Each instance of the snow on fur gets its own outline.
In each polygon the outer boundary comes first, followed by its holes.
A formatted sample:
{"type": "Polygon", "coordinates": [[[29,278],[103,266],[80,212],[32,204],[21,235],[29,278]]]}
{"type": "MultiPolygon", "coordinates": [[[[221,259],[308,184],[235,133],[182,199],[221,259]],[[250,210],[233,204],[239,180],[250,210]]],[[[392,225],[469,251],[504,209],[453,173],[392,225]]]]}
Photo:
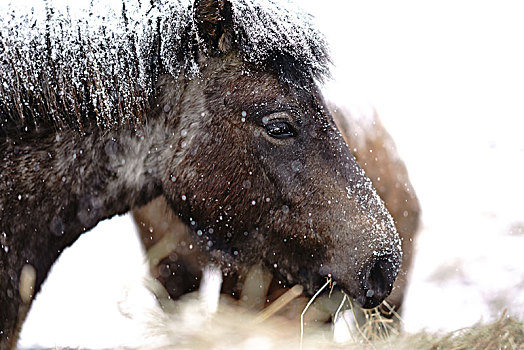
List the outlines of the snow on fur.
{"type": "MultiPolygon", "coordinates": [[[[130,0],[116,6],[106,5],[103,1],[93,0],[88,7],[76,9],[52,4],[38,7],[11,6],[0,19],[0,135],[10,129],[33,128],[43,123],[52,123],[59,127],[68,125],[81,130],[83,125],[95,123],[104,128],[130,123],[141,123],[151,106],[155,86],[160,75],[168,73],[177,78],[181,73],[190,79],[199,73],[196,26],[193,17],[193,5],[187,0],[144,2],[130,0]]],[[[274,68],[294,69],[296,74],[320,80],[328,74],[329,60],[324,37],[315,29],[312,18],[287,1],[263,0],[232,0],[233,26],[238,53],[246,61],[274,68]]]]}

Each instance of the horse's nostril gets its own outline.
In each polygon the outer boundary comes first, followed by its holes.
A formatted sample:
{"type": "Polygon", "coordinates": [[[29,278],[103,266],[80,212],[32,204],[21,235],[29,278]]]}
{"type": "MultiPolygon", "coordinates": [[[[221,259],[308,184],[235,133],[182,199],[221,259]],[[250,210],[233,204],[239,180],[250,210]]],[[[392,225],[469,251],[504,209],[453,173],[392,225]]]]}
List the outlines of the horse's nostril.
{"type": "Polygon", "coordinates": [[[361,272],[361,285],[363,289],[363,295],[356,300],[365,308],[372,308],[378,306],[391,292],[396,276],[398,272],[398,268],[393,257],[389,256],[383,256],[373,260],[364,266],[361,272]]]}

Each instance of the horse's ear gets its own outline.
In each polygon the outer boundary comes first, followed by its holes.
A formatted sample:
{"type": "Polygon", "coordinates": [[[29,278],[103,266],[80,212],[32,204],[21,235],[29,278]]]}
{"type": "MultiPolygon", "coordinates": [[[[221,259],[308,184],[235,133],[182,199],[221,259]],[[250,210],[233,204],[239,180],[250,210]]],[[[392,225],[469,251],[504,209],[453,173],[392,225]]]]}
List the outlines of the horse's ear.
{"type": "Polygon", "coordinates": [[[216,55],[228,52],[231,48],[233,40],[233,28],[232,7],[229,0],[195,0],[193,8],[193,17],[197,27],[199,44],[203,52],[208,55],[216,55]]]}

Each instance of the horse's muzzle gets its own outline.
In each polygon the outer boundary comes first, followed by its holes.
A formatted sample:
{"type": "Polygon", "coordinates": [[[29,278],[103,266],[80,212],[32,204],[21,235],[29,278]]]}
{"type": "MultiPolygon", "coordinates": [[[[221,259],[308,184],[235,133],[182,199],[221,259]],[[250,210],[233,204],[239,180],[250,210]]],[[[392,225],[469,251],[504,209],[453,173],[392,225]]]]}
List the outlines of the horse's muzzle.
{"type": "Polygon", "coordinates": [[[362,288],[362,294],[355,300],[364,308],[373,308],[379,305],[390,293],[398,273],[399,267],[398,259],[396,259],[390,255],[375,258],[363,266],[363,267],[360,273],[360,284],[362,288]]]}

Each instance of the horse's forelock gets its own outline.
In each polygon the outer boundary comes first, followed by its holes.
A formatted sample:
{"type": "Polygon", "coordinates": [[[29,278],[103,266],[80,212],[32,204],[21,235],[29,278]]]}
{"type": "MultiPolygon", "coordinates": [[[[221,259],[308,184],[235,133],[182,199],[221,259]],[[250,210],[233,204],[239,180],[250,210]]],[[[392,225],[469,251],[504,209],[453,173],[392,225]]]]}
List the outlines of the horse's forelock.
{"type": "MultiPolygon", "coordinates": [[[[315,26],[313,17],[288,0],[229,0],[232,6],[232,14],[235,48],[243,59],[258,66],[263,66],[272,69],[289,80],[293,77],[301,79],[323,81],[329,76],[330,60],[328,46],[325,38],[315,26]]],[[[165,16],[166,10],[160,9],[158,13],[163,14],[164,28],[162,34],[162,59],[170,73],[175,75],[183,70],[187,74],[193,75],[200,73],[196,60],[193,43],[197,39],[195,25],[192,14],[193,10],[189,0],[182,0],[187,6],[170,7],[170,15],[165,16]],[[176,13],[172,10],[178,11],[183,8],[185,13],[176,13]]]]}
{"type": "Polygon", "coordinates": [[[308,14],[289,1],[275,0],[231,0],[233,7],[233,14],[240,49],[245,59],[254,63],[265,63],[270,66],[278,66],[278,73],[292,70],[294,75],[322,80],[329,75],[330,60],[326,40],[324,36],[319,32],[315,26],[312,16],[308,14]]]}

